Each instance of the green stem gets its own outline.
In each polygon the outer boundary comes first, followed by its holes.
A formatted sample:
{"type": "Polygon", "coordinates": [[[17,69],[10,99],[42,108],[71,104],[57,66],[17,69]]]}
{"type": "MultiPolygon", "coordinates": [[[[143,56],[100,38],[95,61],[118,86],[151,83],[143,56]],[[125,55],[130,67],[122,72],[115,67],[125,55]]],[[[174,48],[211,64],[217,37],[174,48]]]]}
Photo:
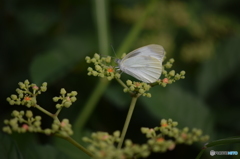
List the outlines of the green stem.
{"type": "Polygon", "coordinates": [[[114,78],[125,88],[129,88],[124,84],[126,83],[122,82],[122,80],[118,78],[114,78]]]}
{"type": "Polygon", "coordinates": [[[120,141],[118,144],[118,148],[119,150],[122,146],[127,130],[132,116],[134,108],[135,108],[136,102],[138,98],[138,95],[137,97],[133,97],[130,105],[126,120],[125,119],[125,123],[121,134],[120,141]]]}
{"type": "Polygon", "coordinates": [[[72,138],[68,136],[69,137],[64,137],[58,134],[55,134],[55,136],[62,138],[66,140],[72,144],[85,153],[91,157],[93,157],[93,154],[90,152],[85,148],[77,142],[72,138]]]}
{"type": "Polygon", "coordinates": [[[55,114],[57,116],[58,116],[62,109],[62,108],[63,107],[59,108],[55,114]]]}
{"type": "Polygon", "coordinates": [[[95,6],[97,27],[98,33],[98,37],[99,53],[101,54],[108,55],[109,53],[109,46],[108,25],[107,16],[108,18],[107,2],[109,1],[105,0],[94,0],[95,6]]]}
{"type": "Polygon", "coordinates": [[[42,112],[53,118],[54,118],[54,115],[45,109],[38,105],[33,106],[42,112]]]}
{"type": "Polygon", "coordinates": [[[124,41],[117,53],[117,56],[121,57],[120,56],[121,54],[125,52],[130,48],[132,44],[137,38],[142,29],[147,18],[152,14],[155,9],[157,5],[156,3],[159,1],[155,0],[151,0],[148,4],[148,5],[144,13],[135,24],[128,35],[127,36],[124,40],[124,41]]]}

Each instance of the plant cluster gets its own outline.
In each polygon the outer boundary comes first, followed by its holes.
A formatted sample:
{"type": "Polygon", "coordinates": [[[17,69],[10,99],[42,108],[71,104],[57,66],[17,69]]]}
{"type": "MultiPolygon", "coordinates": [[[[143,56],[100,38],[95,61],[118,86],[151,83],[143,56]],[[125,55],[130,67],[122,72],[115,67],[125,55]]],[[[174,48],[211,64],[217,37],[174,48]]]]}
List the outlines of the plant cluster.
{"type": "Polygon", "coordinates": [[[39,87],[35,84],[31,84],[27,79],[23,82],[19,82],[19,88],[16,89],[17,94],[14,94],[7,98],[10,105],[22,105],[28,108],[36,108],[53,119],[51,127],[44,129],[41,126],[43,117],[38,115],[34,116],[32,110],[20,111],[14,110],[12,113],[12,119],[4,120],[5,126],[3,127],[3,131],[10,134],[13,132],[24,133],[28,132],[43,133],[47,135],[54,135],[63,138],[70,142],[90,156],[95,159],[118,159],[145,158],[151,154],[151,152],[165,152],[168,150],[173,150],[177,144],[186,144],[190,145],[194,142],[207,141],[209,137],[207,135],[203,136],[201,130],[197,129],[192,129],[191,131],[186,127],[182,129],[177,128],[178,123],[170,119],[166,120],[162,119],[159,126],[152,128],[142,127],[141,131],[146,137],[146,143],[142,144],[133,143],[130,139],[124,140],[128,127],[137,99],[141,96],[151,97],[151,95],[148,91],[154,86],[159,86],[166,87],[167,84],[171,84],[181,79],[185,79],[185,71],[181,71],[180,73],[175,73],[175,70],[166,71],[171,68],[175,60],[173,59],[168,60],[163,66],[162,74],[163,78],[158,80],[154,83],[147,83],[128,80],[124,83],[121,79],[121,73],[117,67],[113,65],[111,57],[102,57],[98,54],[94,54],[93,58],[86,56],[86,63],[94,63],[94,67],[88,67],[88,75],[96,76],[110,80],[115,79],[123,86],[123,92],[127,92],[132,95],[132,99],[127,117],[122,132],[118,130],[111,135],[106,132],[96,132],[92,133],[91,137],[83,137],[83,141],[89,143],[89,145],[86,149],[69,136],[73,135],[73,131],[68,119],[64,119],[60,120],[58,116],[63,108],[69,108],[76,100],[77,91],[73,91],[68,94],[63,87],[60,91],[60,96],[53,97],[53,101],[55,102],[56,112],[52,113],[40,106],[37,102],[38,95],[47,90],[47,83],[45,82],[39,87]]]}

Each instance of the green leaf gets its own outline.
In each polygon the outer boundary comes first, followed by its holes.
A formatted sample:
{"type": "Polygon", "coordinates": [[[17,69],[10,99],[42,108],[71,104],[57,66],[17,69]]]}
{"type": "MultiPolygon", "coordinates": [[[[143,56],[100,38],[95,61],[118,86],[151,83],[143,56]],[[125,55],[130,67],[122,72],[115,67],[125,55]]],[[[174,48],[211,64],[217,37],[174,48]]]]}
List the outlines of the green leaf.
{"type": "Polygon", "coordinates": [[[226,43],[219,47],[215,57],[214,57],[202,65],[202,66],[200,70],[197,75],[197,80],[196,85],[198,93],[201,97],[205,98],[219,86],[221,85],[221,83],[229,77],[229,75],[233,74],[233,73],[238,71],[239,66],[240,56],[239,52],[240,48],[239,45],[240,37],[234,37],[226,40],[226,43]]]}
{"type": "Polygon", "coordinates": [[[226,138],[213,141],[209,142],[205,144],[205,147],[209,148],[210,147],[218,146],[222,145],[231,144],[240,143],[240,137],[229,137],[231,138],[226,138]]]}
{"type": "Polygon", "coordinates": [[[38,85],[45,81],[51,82],[63,76],[69,72],[69,70],[73,68],[76,64],[78,62],[86,56],[87,52],[87,48],[86,41],[84,42],[77,38],[71,37],[65,37],[61,39],[60,39],[54,47],[46,52],[41,54],[35,58],[31,64],[30,69],[30,74],[32,79],[34,83],[38,84],[38,85]]]}
{"type": "Polygon", "coordinates": [[[144,105],[149,111],[153,116],[160,120],[162,118],[168,119],[171,118],[175,121],[179,122],[179,126],[182,127],[198,128],[202,129],[205,133],[212,133],[213,120],[211,115],[210,112],[205,104],[199,99],[195,96],[188,92],[176,86],[172,85],[169,86],[165,88],[157,87],[156,87],[151,90],[152,97],[150,98],[141,98],[141,101],[143,101],[144,105]]]}
{"type": "Polygon", "coordinates": [[[1,132],[0,133],[0,142],[1,140],[0,149],[0,158],[3,159],[23,159],[22,155],[18,148],[17,144],[12,139],[10,136],[1,132]]]}

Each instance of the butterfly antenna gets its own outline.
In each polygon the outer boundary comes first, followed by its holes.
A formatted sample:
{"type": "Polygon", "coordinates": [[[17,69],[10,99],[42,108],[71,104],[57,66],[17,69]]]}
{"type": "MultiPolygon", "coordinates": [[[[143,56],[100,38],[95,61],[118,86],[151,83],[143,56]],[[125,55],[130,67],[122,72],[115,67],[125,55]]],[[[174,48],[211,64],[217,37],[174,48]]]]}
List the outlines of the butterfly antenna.
{"type": "Polygon", "coordinates": [[[116,53],[112,44],[111,47],[115,55],[116,58],[116,53]]]}

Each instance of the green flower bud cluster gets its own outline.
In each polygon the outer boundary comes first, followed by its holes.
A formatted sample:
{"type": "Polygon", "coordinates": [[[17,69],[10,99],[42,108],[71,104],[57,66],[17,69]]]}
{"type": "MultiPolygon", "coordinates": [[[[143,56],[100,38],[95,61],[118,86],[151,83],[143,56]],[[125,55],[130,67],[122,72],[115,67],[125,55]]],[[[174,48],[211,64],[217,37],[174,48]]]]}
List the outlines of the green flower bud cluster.
{"type": "Polygon", "coordinates": [[[20,82],[18,83],[20,88],[17,88],[16,91],[18,95],[14,94],[7,98],[7,102],[8,101],[10,105],[24,105],[28,107],[35,106],[37,104],[36,97],[38,95],[47,90],[47,84],[45,81],[40,88],[35,84],[29,84],[31,83],[27,80],[23,81],[25,82],[20,82]]]}
{"type": "Polygon", "coordinates": [[[150,153],[146,144],[142,145],[133,144],[131,140],[126,140],[125,143],[125,147],[121,149],[118,149],[116,146],[116,142],[117,144],[120,140],[120,132],[118,131],[116,131],[112,134],[114,135],[111,135],[105,132],[100,132],[92,133],[91,138],[84,137],[82,141],[90,143],[89,147],[88,145],[88,150],[94,155],[93,159],[111,159],[115,158],[118,159],[129,159],[135,157],[133,156],[143,157],[147,157],[150,153]]]}
{"type": "Polygon", "coordinates": [[[76,98],[77,92],[75,91],[70,92],[72,93],[67,93],[65,89],[63,87],[60,91],[61,96],[57,97],[53,97],[53,101],[56,102],[60,101],[61,99],[61,103],[56,104],[56,108],[59,109],[63,107],[66,107],[67,108],[71,106],[73,102],[74,102],[78,99],[76,98]]]}
{"type": "Polygon", "coordinates": [[[73,135],[72,125],[70,124],[68,119],[64,119],[60,122],[60,124],[58,120],[54,120],[53,124],[52,125],[51,133],[57,133],[61,135],[62,136],[66,137],[72,135],[73,135]]]}
{"type": "Polygon", "coordinates": [[[110,65],[110,64],[112,61],[110,56],[104,57],[100,57],[100,55],[96,53],[95,53],[92,59],[88,55],[85,59],[87,63],[92,63],[94,64],[94,68],[90,67],[88,67],[88,75],[98,76],[103,78],[106,77],[109,81],[115,78],[120,78],[120,74],[117,72],[115,67],[111,66],[110,65]]]}
{"type": "Polygon", "coordinates": [[[14,131],[20,133],[24,133],[28,131],[29,132],[41,132],[43,131],[41,127],[41,116],[35,116],[34,118],[32,111],[29,110],[25,111],[20,111],[14,110],[12,113],[13,118],[9,120],[4,120],[4,124],[8,125],[3,127],[3,131],[10,134],[14,131]]]}
{"type": "Polygon", "coordinates": [[[179,72],[181,73],[176,73],[175,70],[167,71],[167,69],[170,69],[173,65],[174,61],[175,62],[173,58],[169,59],[163,66],[163,68],[162,75],[166,78],[164,78],[161,80],[159,80],[157,81],[159,85],[160,85],[164,87],[166,87],[167,84],[171,84],[177,81],[177,80],[184,79],[185,77],[186,72],[184,71],[179,72]]]}
{"type": "Polygon", "coordinates": [[[161,126],[153,128],[147,128],[145,127],[141,128],[142,133],[145,134],[148,139],[147,143],[141,145],[133,143],[130,139],[125,140],[124,147],[120,149],[117,148],[116,145],[120,140],[120,132],[116,131],[111,135],[105,132],[100,132],[92,133],[91,138],[84,137],[82,141],[90,143],[88,147],[89,151],[91,151],[94,156],[93,159],[110,159],[114,158],[118,159],[145,158],[149,156],[151,152],[165,152],[168,150],[173,150],[177,144],[191,144],[194,142],[202,141],[206,141],[210,138],[207,136],[202,136],[202,130],[194,129],[190,132],[188,128],[184,128],[181,130],[175,127],[179,124],[171,119],[165,120],[167,119],[162,119],[160,123],[161,126]]]}
{"type": "Polygon", "coordinates": [[[131,92],[132,94],[132,92],[145,96],[150,98],[151,96],[151,94],[149,93],[145,93],[150,90],[151,86],[149,84],[142,82],[132,82],[131,80],[127,80],[126,82],[127,88],[123,88],[125,89],[122,91],[127,92],[131,92]]]}
{"type": "Polygon", "coordinates": [[[68,136],[73,134],[73,132],[71,128],[71,123],[70,125],[68,119],[63,119],[62,122],[59,122],[59,120],[55,119],[52,125],[52,129],[46,128],[47,129],[42,129],[41,126],[41,121],[42,117],[40,116],[35,116],[34,118],[32,111],[28,110],[24,112],[25,111],[20,111],[14,110],[12,113],[13,118],[9,120],[4,120],[4,124],[8,125],[3,127],[3,131],[10,134],[14,131],[19,133],[32,132],[39,133],[43,133],[47,135],[58,133],[62,135],[63,136],[68,136]]]}
{"type": "Polygon", "coordinates": [[[194,142],[204,142],[208,140],[209,136],[208,135],[202,136],[202,131],[199,129],[194,128],[190,132],[187,127],[182,129],[182,130],[177,128],[178,123],[174,121],[171,119],[165,120],[167,119],[162,119],[160,123],[161,126],[153,128],[141,128],[141,132],[145,134],[148,139],[149,137],[148,143],[151,148],[154,152],[163,152],[167,150],[172,150],[175,146],[177,144],[186,144],[190,145],[194,142]],[[167,138],[172,138],[170,139],[165,139],[167,138]]]}

